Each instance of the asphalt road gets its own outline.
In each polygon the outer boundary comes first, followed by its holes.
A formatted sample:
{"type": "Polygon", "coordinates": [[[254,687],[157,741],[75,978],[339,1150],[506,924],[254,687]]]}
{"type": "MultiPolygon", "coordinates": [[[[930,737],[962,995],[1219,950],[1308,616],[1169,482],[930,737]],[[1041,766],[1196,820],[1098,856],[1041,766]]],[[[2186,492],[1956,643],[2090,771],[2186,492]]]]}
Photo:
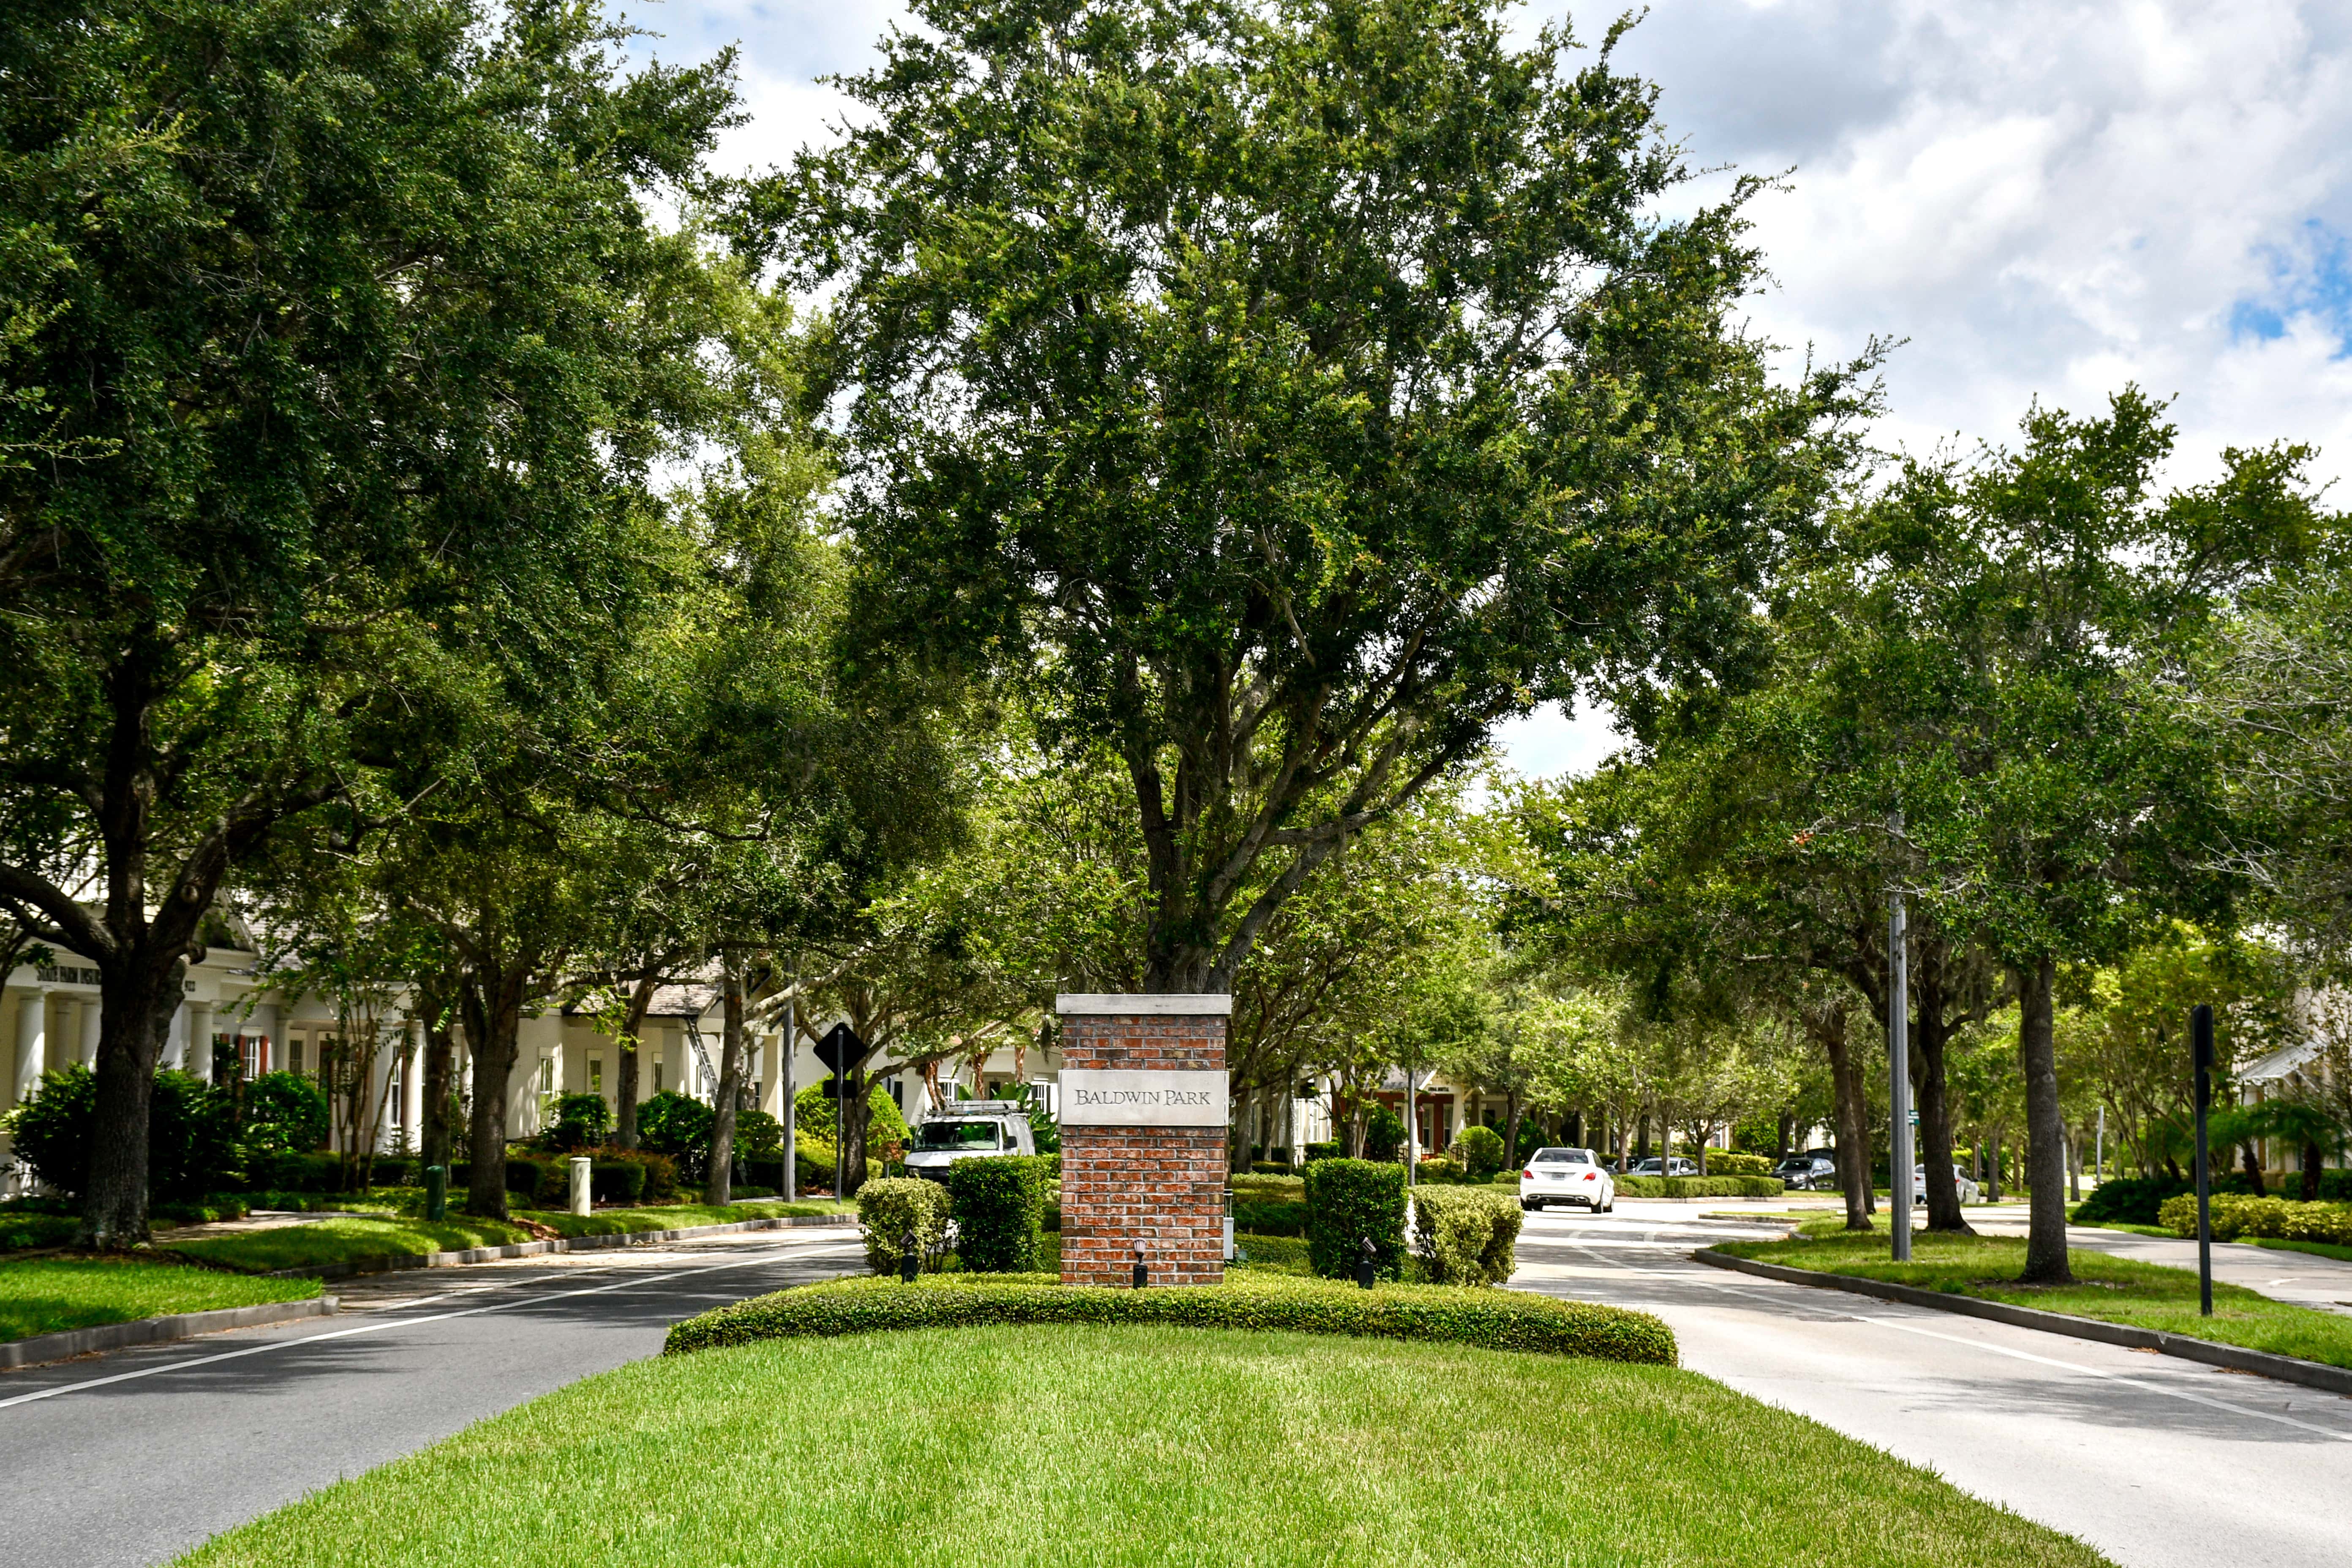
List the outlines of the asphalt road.
{"type": "Polygon", "coordinates": [[[1691,1249],[1714,1238],[1757,1236],[1759,1228],[1703,1220],[1685,1206],[1621,1200],[1613,1216],[1554,1212],[1527,1216],[1515,1287],[1650,1310],[1675,1329],[1685,1365],[1939,1473],[1959,1488],[2087,1541],[2128,1568],[2224,1561],[2236,1568],[2339,1568],[2352,1558],[2352,1399],[2168,1358],[1832,1291],[1732,1274],[1690,1260],[1691,1249]]]}
{"type": "Polygon", "coordinates": [[[855,1231],[812,1229],[731,1234],[625,1253],[590,1253],[386,1276],[331,1286],[350,1310],[339,1315],[0,1373],[0,1476],[6,1477],[7,1506],[0,1510],[0,1568],[110,1568],[163,1562],[225,1529],[454,1433],[474,1422],[590,1374],[658,1352],[670,1323],[716,1304],[863,1268],[855,1231]]]}

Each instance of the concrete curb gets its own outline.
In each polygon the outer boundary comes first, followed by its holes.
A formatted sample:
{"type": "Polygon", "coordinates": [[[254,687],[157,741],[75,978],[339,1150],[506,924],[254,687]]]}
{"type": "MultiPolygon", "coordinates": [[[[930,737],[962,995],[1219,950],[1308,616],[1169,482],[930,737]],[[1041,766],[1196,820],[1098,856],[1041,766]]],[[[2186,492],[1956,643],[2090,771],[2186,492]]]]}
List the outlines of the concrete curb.
{"type": "Polygon", "coordinates": [[[1695,1250],[1695,1258],[1713,1266],[1790,1283],[1845,1291],[2136,1350],[2146,1350],[2231,1370],[2253,1373],[2352,1397],[2352,1370],[2202,1340],[1969,1297],[1925,1290],[1897,1283],[1790,1268],[1727,1255],[1710,1247],[1695,1250]]]}
{"type": "Polygon", "coordinates": [[[32,1337],[0,1344],[0,1367],[11,1367],[145,1344],[183,1340],[206,1332],[266,1325],[333,1314],[339,1304],[332,1295],[308,1300],[175,1314],[32,1337]]]}
{"type": "Polygon", "coordinates": [[[811,1227],[848,1227],[859,1223],[853,1215],[783,1216],[654,1231],[622,1232],[417,1255],[389,1255],[319,1267],[272,1271],[261,1277],[343,1279],[358,1275],[422,1268],[446,1268],[561,1252],[587,1251],[652,1245],[721,1234],[764,1229],[811,1227]]]}

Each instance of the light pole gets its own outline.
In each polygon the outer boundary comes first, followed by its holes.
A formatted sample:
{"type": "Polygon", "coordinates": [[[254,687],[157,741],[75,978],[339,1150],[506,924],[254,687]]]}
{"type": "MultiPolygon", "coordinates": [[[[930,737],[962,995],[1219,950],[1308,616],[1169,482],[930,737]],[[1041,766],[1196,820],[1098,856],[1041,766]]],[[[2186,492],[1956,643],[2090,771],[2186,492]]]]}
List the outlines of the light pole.
{"type": "Polygon", "coordinates": [[[2197,1205],[2200,1315],[2212,1316],[2210,1206],[2210,1181],[2208,1120],[2214,1052],[2212,1007],[2209,1005],[2199,1005],[2192,1009],[2192,1059],[2194,1079],[2195,1180],[2197,1205]]]}
{"type": "MultiPolygon", "coordinates": [[[[1894,1261],[1906,1262],[1911,1259],[1912,1160],[1907,1051],[1907,928],[1903,897],[1899,885],[1890,890],[1888,1014],[1887,1027],[1890,1080],[1890,1180],[1894,1261]]],[[[1891,827],[1898,839],[1903,826],[1899,812],[1891,818],[1891,827]]]]}

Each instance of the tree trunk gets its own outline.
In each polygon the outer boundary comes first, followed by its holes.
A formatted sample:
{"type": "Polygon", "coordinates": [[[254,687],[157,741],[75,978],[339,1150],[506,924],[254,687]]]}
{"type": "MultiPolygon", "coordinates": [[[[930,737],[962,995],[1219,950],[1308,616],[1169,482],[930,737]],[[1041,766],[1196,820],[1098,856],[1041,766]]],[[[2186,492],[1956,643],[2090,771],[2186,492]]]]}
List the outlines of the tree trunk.
{"type": "Polygon", "coordinates": [[[143,952],[101,971],[100,1041],[96,1066],[89,1180],[76,1246],[103,1251],[138,1246],[149,1238],[150,1178],[150,1118],[154,1074],[172,1019],[183,998],[186,956],[156,964],[143,952]]]}
{"type": "Polygon", "coordinates": [[[1845,1009],[1839,1007],[1807,1009],[1806,1023],[1824,1050],[1830,1063],[1833,1091],[1836,1140],[1835,1166],[1846,1209],[1846,1228],[1851,1231],[1870,1230],[1870,1163],[1865,1125],[1866,1110],[1848,1044],[1845,1009]]]}
{"type": "Polygon", "coordinates": [[[862,1059],[848,1073],[838,1155],[839,1167],[836,1178],[836,1195],[845,1198],[854,1195],[867,1179],[867,1133],[871,1119],[872,1085],[862,1059]]]}
{"type": "Polygon", "coordinates": [[[1516,1166],[1518,1159],[1517,1148],[1520,1116],[1520,1101],[1518,1093],[1515,1089],[1507,1095],[1505,1145],[1503,1158],[1506,1168],[1516,1166]]]}
{"type": "Polygon", "coordinates": [[[2315,1202],[2319,1196],[2324,1154],[2319,1143],[2315,1141],[2303,1143],[2300,1157],[2300,1195],[2305,1202],[2315,1202]]]}
{"type": "Polygon", "coordinates": [[[638,1147],[638,1103],[640,1099],[641,1066],[640,1036],[660,978],[657,971],[642,972],[632,990],[617,1047],[617,1100],[614,1138],[617,1148],[633,1150],[638,1147]]]}
{"type": "Polygon", "coordinates": [[[744,994],[739,961],[730,953],[722,963],[722,1026],[721,1057],[706,1184],[706,1202],[722,1207],[731,1201],[734,1138],[744,1056],[744,994]]]}
{"type": "Polygon", "coordinates": [[[1949,999],[1945,950],[1940,942],[1921,942],[1913,975],[1917,1014],[1909,1034],[1916,1048],[1915,1095],[1920,1123],[1920,1154],[1928,1231],[1956,1234],[1975,1234],[1962,1215],[1957,1180],[1950,1156],[1953,1140],[1947,1072],[1949,999]]]}
{"type": "Polygon", "coordinates": [[[2254,1143],[2251,1141],[2242,1141],[2238,1147],[2242,1169],[2249,1181],[2255,1195],[2265,1195],[2267,1190],[2264,1173],[2254,1143]]]}
{"type": "Polygon", "coordinates": [[[2078,1129],[2068,1128],[2065,1143],[2067,1160],[2067,1188],[2069,1204],[2077,1204],[2081,1201],[2080,1187],[2080,1137],[2078,1129]]]}
{"type": "Polygon", "coordinates": [[[520,1017],[530,979],[530,968],[519,963],[499,966],[486,964],[467,972],[460,986],[471,1058],[472,1078],[467,1210],[477,1216],[504,1219],[508,1216],[506,1177],[507,1112],[511,1073],[518,1056],[520,1017]]]}
{"type": "Polygon", "coordinates": [[[1987,1179],[1987,1195],[1989,1201],[1998,1203],[2001,1197],[2001,1181],[2006,1125],[2005,1121],[1996,1121],[1991,1126],[1988,1139],[1991,1152],[1987,1179]]]}
{"type": "Polygon", "coordinates": [[[1794,1130],[1794,1117],[1791,1111],[1784,1110],[1779,1116],[1776,1127],[1776,1145],[1775,1159],[1776,1164],[1789,1158],[1790,1153],[1794,1130]]]}
{"type": "Polygon", "coordinates": [[[2030,1189],[2030,1223],[2026,1263],[2021,1280],[2025,1283],[2055,1284],[2073,1282],[2067,1250],[2064,1181],[2063,1130],[2054,1058],[2054,960],[2044,955],[2018,970],[2021,1013],[2020,1047],[2027,1107],[2027,1180],[2030,1189]]]}

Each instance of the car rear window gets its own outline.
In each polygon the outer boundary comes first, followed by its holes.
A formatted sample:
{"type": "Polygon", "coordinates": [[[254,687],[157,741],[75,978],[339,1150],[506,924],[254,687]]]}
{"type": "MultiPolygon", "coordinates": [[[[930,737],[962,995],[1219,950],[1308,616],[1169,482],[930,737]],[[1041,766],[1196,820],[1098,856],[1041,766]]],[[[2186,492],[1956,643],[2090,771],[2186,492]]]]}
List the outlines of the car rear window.
{"type": "Polygon", "coordinates": [[[1592,1163],[1590,1152],[1582,1149],[1553,1148],[1545,1148],[1538,1150],[1533,1157],[1533,1163],[1592,1163]]]}

